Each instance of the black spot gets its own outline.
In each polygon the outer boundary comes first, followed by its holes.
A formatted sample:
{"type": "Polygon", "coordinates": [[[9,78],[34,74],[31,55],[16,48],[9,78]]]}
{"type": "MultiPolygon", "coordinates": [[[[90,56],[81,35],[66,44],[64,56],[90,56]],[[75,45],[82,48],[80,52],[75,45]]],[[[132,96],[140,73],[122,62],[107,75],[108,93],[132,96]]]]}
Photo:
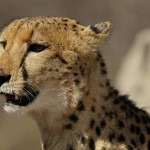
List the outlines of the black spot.
{"type": "Polygon", "coordinates": [[[105,114],[108,118],[109,116],[109,119],[114,119],[112,118],[116,117],[117,113],[116,115],[116,112],[105,112],[105,114]]]}
{"type": "Polygon", "coordinates": [[[120,99],[116,98],[113,100],[113,104],[116,104],[114,105],[119,104],[119,100],[120,99]]]}
{"type": "Polygon", "coordinates": [[[106,125],[105,119],[104,121],[103,119],[100,123],[100,127],[103,129],[106,125]]]}
{"type": "Polygon", "coordinates": [[[72,129],[72,124],[68,123],[70,124],[65,125],[64,127],[67,129],[72,129]]]}
{"type": "Polygon", "coordinates": [[[76,24],[80,24],[80,22],[78,21],[76,21],[76,24]]]}
{"type": "Polygon", "coordinates": [[[97,126],[95,129],[97,136],[100,136],[101,135],[101,131],[100,127],[97,126]]]}
{"type": "Polygon", "coordinates": [[[121,129],[125,127],[124,123],[122,121],[118,120],[117,122],[117,126],[121,129]]]}
{"type": "Polygon", "coordinates": [[[148,142],[147,146],[148,150],[150,150],[150,140],[148,140],[148,142]]]}
{"type": "Polygon", "coordinates": [[[82,101],[79,101],[77,108],[78,111],[82,111],[86,109],[85,108],[82,101]]]}
{"type": "Polygon", "coordinates": [[[106,75],[107,73],[106,69],[101,69],[101,73],[102,75],[106,75]]]}
{"type": "Polygon", "coordinates": [[[118,91],[112,87],[108,87],[110,88],[107,90],[109,90],[109,94],[108,95],[110,98],[115,97],[113,98],[118,98],[120,101],[121,97],[118,97],[118,91]]]}
{"type": "Polygon", "coordinates": [[[147,124],[147,120],[145,116],[141,116],[142,122],[145,124],[147,124]]]}
{"type": "Polygon", "coordinates": [[[115,136],[116,138],[115,133],[110,133],[108,136],[109,141],[112,142],[115,138],[115,136]]]}
{"type": "Polygon", "coordinates": [[[69,116],[70,121],[74,122],[75,124],[78,120],[78,117],[74,114],[73,114],[69,116]]]}
{"type": "Polygon", "coordinates": [[[127,108],[125,105],[121,105],[120,108],[122,110],[126,112],[127,108]]]}
{"type": "Polygon", "coordinates": [[[94,112],[95,112],[95,106],[91,106],[91,111],[94,112]]]}
{"type": "Polygon", "coordinates": [[[130,129],[131,133],[135,133],[135,126],[132,124],[130,127],[130,129]]]}
{"type": "Polygon", "coordinates": [[[130,127],[130,131],[133,133],[140,134],[141,131],[139,127],[132,124],[130,127]]]}
{"type": "Polygon", "coordinates": [[[141,129],[137,126],[135,128],[135,132],[136,134],[140,134],[141,133],[141,129]]]}
{"type": "Polygon", "coordinates": [[[81,138],[81,143],[84,144],[86,143],[86,139],[83,135],[81,138]]]}
{"type": "Polygon", "coordinates": [[[134,139],[133,140],[132,138],[131,143],[136,149],[137,145],[134,139]]]}
{"type": "Polygon", "coordinates": [[[141,118],[142,122],[145,124],[149,123],[150,122],[150,118],[146,116],[143,115],[141,118]]]}
{"type": "Polygon", "coordinates": [[[26,81],[27,80],[29,76],[27,71],[24,65],[22,67],[22,71],[23,79],[26,81]]]}
{"type": "Polygon", "coordinates": [[[120,135],[119,135],[117,139],[119,143],[120,142],[122,142],[120,143],[125,142],[125,138],[122,134],[120,135]]]}
{"type": "Polygon", "coordinates": [[[74,24],[72,27],[75,28],[78,26],[74,24]]]}
{"type": "Polygon", "coordinates": [[[89,141],[89,146],[90,150],[95,150],[95,143],[93,138],[90,138],[89,141]]]}
{"type": "Polygon", "coordinates": [[[68,24],[64,23],[65,26],[68,26],[68,24]]]}
{"type": "Polygon", "coordinates": [[[76,85],[79,85],[80,84],[80,80],[76,79],[74,81],[76,85]]]}
{"type": "Polygon", "coordinates": [[[93,128],[95,124],[95,120],[93,119],[91,119],[90,124],[90,128],[92,129],[93,128]]]}
{"type": "Polygon", "coordinates": [[[136,122],[139,124],[141,121],[139,116],[135,114],[134,117],[136,122]]]}
{"type": "Polygon", "coordinates": [[[98,28],[94,26],[90,26],[91,30],[95,32],[96,34],[100,33],[100,32],[98,28]]]}
{"type": "Polygon", "coordinates": [[[78,76],[80,74],[76,73],[73,73],[74,76],[78,76]]]}
{"type": "Polygon", "coordinates": [[[106,86],[110,86],[110,80],[107,80],[106,85],[106,86]]]}
{"type": "Polygon", "coordinates": [[[67,61],[62,58],[58,55],[57,54],[57,59],[58,57],[60,61],[65,64],[68,64],[67,61]]]}
{"type": "Polygon", "coordinates": [[[81,66],[79,67],[81,75],[84,76],[85,75],[85,71],[83,67],[81,66]]]}
{"type": "Polygon", "coordinates": [[[146,129],[146,133],[149,134],[150,134],[150,127],[146,126],[145,129],[146,129]]]}
{"type": "Polygon", "coordinates": [[[68,22],[68,19],[64,18],[62,18],[62,21],[67,22],[68,22]]]}
{"type": "Polygon", "coordinates": [[[73,68],[71,67],[67,67],[67,69],[71,70],[73,68]]]}
{"type": "Polygon", "coordinates": [[[105,67],[105,63],[103,62],[100,63],[101,67],[105,67]]]}
{"type": "Polygon", "coordinates": [[[144,144],[145,142],[145,136],[142,134],[140,134],[139,139],[141,144],[144,144]]]}

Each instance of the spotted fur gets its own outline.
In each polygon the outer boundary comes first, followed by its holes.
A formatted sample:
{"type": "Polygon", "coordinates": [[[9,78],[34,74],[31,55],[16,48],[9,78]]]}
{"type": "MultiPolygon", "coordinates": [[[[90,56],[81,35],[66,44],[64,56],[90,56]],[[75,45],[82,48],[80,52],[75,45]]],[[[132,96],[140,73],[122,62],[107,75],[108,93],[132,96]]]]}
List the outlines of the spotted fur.
{"type": "Polygon", "coordinates": [[[30,95],[29,99],[35,96],[34,101],[23,107],[17,107],[13,104],[6,104],[5,108],[7,111],[12,110],[20,111],[30,115],[35,119],[40,128],[45,150],[150,150],[150,116],[143,110],[138,108],[125,96],[120,96],[118,91],[111,86],[107,77],[107,72],[103,58],[97,48],[110,36],[111,24],[107,22],[85,27],[72,19],[64,18],[36,17],[34,18],[25,18],[14,21],[3,30],[0,36],[0,59],[1,81],[0,92],[5,95],[18,95],[26,100],[26,94],[30,95]],[[34,91],[39,94],[33,95],[34,91]],[[1,80],[5,77],[5,81],[1,80]]]}

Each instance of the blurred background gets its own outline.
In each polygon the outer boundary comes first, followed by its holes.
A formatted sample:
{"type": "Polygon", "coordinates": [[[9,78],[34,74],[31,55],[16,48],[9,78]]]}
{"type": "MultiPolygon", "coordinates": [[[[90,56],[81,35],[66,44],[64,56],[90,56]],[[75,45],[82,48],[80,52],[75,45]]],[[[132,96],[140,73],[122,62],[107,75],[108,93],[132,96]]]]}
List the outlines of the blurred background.
{"type": "Polygon", "coordinates": [[[85,25],[94,24],[98,22],[104,21],[108,21],[112,22],[113,26],[113,31],[112,36],[108,42],[103,46],[102,51],[106,61],[109,72],[109,77],[114,85],[120,89],[121,93],[131,95],[130,97],[137,100],[138,105],[147,109],[150,105],[150,84],[147,84],[150,76],[146,77],[150,68],[142,69],[146,64],[150,64],[150,56],[148,60],[149,52],[149,45],[145,49],[145,45],[149,44],[150,34],[149,28],[150,28],[150,0],[0,0],[0,27],[3,28],[7,24],[14,19],[29,16],[50,16],[57,17],[55,16],[69,17],[79,21],[80,23],[85,25]],[[146,87],[146,94],[139,91],[146,87]],[[141,42],[142,47],[138,44],[144,39],[148,42],[141,42]],[[146,98],[142,95],[141,94],[147,95],[146,98]],[[138,46],[138,51],[135,50],[138,46]],[[140,37],[137,40],[137,36],[140,37]],[[138,84],[139,80],[141,82],[138,84]],[[142,34],[142,36],[139,35],[142,34]]]}

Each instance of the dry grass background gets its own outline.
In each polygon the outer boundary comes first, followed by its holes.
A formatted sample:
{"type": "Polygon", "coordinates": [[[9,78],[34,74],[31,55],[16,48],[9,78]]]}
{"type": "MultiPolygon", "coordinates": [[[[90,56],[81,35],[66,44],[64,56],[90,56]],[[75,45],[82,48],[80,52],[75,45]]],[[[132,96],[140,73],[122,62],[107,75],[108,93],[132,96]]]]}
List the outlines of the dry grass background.
{"type": "Polygon", "coordinates": [[[4,111],[3,109],[4,101],[1,101],[0,110],[0,150],[42,150],[42,144],[41,135],[38,126],[34,120],[33,120],[28,116],[22,115],[19,113],[13,113],[9,114],[5,112],[4,111]]]}

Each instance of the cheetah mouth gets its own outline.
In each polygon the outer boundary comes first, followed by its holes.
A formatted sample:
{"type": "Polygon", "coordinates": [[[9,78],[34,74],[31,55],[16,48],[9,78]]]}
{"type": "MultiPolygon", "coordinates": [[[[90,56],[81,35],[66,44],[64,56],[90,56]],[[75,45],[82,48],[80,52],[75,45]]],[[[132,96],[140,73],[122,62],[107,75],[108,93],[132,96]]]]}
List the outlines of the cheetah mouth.
{"type": "Polygon", "coordinates": [[[33,102],[37,97],[39,93],[40,92],[29,92],[31,93],[26,93],[26,95],[22,96],[20,96],[16,94],[4,94],[3,92],[4,97],[5,95],[6,103],[7,105],[11,105],[9,104],[23,107],[27,106],[33,102]]]}

